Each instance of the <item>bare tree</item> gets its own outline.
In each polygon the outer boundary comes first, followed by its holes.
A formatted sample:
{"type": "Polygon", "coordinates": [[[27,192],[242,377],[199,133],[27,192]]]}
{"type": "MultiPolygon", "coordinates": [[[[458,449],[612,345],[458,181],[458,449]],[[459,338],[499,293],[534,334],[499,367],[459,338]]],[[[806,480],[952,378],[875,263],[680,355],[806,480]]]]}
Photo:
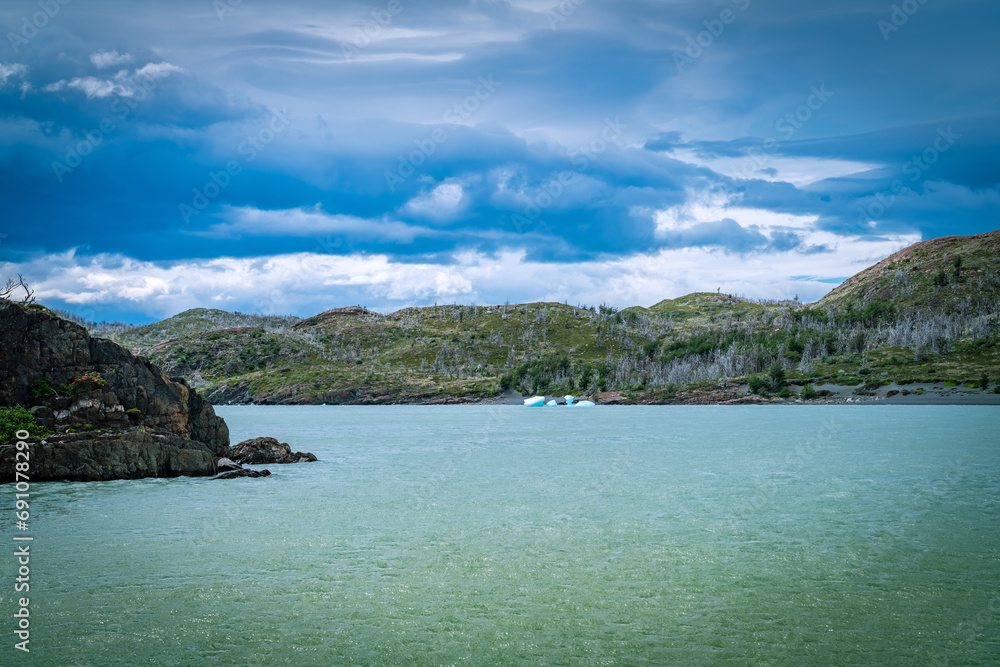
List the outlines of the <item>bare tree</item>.
{"type": "Polygon", "coordinates": [[[23,289],[25,294],[20,303],[24,305],[30,305],[35,303],[34,292],[29,287],[22,274],[18,274],[16,280],[13,278],[8,279],[4,287],[0,289],[0,298],[12,301],[11,295],[19,289],[23,289]]]}

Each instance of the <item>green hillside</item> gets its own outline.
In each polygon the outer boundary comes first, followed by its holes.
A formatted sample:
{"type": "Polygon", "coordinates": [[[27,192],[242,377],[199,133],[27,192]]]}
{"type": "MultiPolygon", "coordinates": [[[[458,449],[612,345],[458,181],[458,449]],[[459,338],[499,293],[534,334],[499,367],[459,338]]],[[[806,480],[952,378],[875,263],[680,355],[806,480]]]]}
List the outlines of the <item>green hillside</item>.
{"type": "Polygon", "coordinates": [[[1000,348],[997,344],[997,315],[1000,310],[1000,232],[970,237],[948,237],[914,245],[856,275],[815,304],[803,305],[796,301],[756,301],[718,293],[698,293],[619,311],[607,306],[584,308],[554,302],[493,306],[446,305],[404,309],[386,316],[357,307],[338,308],[304,319],[194,309],[156,324],[105,334],[155,361],[171,375],[182,375],[213,402],[303,403],[428,402],[482,398],[510,388],[526,393],[575,394],[621,391],[637,400],[668,402],[698,392],[724,389],[737,396],[749,382],[758,393],[778,392],[784,382],[857,386],[859,394],[892,381],[977,385],[1000,379],[1000,348]]]}
{"type": "Polygon", "coordinates": [[[850,278],[832,291],[817,304],[821,307],[835,307],[877,301],[891,303],[897,310],[918,309],[949,310],[966,307],[984,300],[995,300],[1000,291],[1000,230],[989,233],[965,237],[953,236],[933,239],[909,246],[850,278]]]}
{"type": "Polygon", "coordinates": [[[214,309],[197,308],[189,310],[157,323],[111,332],[102,332],[99,326],[91,327],[93,333],[114,333],[109,336],[121,344],[133,348],[140,348],[154,345],[168,339],[185,337],[223,329],[245,327],[258,327],[271,331],[286,331],[300,319],[296,317],[237,313],[214,309]]]}

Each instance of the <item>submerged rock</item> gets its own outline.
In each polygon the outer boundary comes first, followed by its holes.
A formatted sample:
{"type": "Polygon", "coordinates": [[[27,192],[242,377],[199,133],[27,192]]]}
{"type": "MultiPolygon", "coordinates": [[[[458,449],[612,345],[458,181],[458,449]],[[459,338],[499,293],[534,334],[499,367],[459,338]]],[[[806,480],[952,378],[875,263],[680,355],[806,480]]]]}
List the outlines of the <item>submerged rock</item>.
{"type": "Polygon", "coordinates": [[[217,469],[221,472],[240,470],[242,469],[242,466],[228,458],[224,457],[219,459],[217,463],[217,469]]]}
{"type": "Polygon", "coordinates": [[[269,437],[259,437],[243,441],[231,447],[229,451],[229,456],[233,461],[244,464],[283,464],[318,461],[312,453],[292,452],[289,443],[281,443],[277,439],[269,437]]]}
{"type": "Polygon", "coordinates": [[[212,478],[214,480],[232,479],[245,477],[256,478],[270,476],[271,474],[269,470],[265,469],[259,471],[245,468],[240,468],[238,469],[225,472],[212,478]]]}

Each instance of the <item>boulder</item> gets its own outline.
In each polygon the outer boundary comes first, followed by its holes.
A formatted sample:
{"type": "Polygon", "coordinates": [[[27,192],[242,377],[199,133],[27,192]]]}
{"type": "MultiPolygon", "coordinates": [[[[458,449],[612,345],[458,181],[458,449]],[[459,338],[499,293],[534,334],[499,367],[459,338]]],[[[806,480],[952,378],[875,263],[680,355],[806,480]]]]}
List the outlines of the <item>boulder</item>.
{"type": "Polygon", "coordinates": [[[259,437],[243,441],[231,447],[229,451],[229,458],[236,462],[243,464],[283,464],[316,461],[316,457],[312,453],[292,452],[288,443],[281,443],[277,439],[269,437],[259,437]]]}

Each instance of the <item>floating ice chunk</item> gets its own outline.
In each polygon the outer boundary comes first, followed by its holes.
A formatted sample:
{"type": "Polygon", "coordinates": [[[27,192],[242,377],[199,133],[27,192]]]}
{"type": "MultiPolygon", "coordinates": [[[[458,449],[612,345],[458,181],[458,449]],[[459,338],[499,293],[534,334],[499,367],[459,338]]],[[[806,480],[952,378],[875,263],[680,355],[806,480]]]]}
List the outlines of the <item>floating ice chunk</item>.
{"type": "Polygon", "coordinates": [[[544,406],[545,402],[544,396],[532,396],[534,397],[524,399],[524,405],[528,407],[539,407],[544,406]]]}
{"type": "Polygon", "coordinates": [[[563,398],[565,398],[567,406],[582,407],[594,406],[596,403],[589,401],[585,400],[578,402],[574,402],[576,399],[576,397],[571,395],[567,395],[563,398]]]}
{"type": "Polygon", "coordinates": [[[545,403],[546,406],[557,406],[558,404],[556,400],[554,399],[545,403]]]}

